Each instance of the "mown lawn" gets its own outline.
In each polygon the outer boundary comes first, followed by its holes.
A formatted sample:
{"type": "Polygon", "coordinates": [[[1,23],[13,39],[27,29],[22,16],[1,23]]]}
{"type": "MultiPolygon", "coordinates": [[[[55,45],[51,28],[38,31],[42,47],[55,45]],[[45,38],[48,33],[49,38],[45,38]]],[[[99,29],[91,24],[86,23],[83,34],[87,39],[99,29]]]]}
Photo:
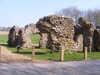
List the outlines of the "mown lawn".
{"type": "MultiPolygon", "coordinates": [[[[50,49],[45,49],[47,48],[43,49],[37,49],[39,48],[35,49],[35,58],[41,60],[57,60],[57,62],[60,58],[60,52],[56,52],[51,54],[50,51],[50,49]]],[[[65,56],[64,57],[65,61],[74,61],[78,60],[76,61],[80,60],[84,60],[83,53],[79,53],[75,51],[72,51],[72,54],[69,54],[69,50],[65,50],[65,56]]],[[[91,52],[93,53],[88,53],[88,60],[95,60],[100,59],[100,52],[91,52]]],[[[32,55],[32,49],[20,49],[20,52],[19,53],[29,57],[33,56],[32,55]]],[[[30,37],[32,41],[33,44],[39,44],[40,36],[38,35],[31,35],[30,37]]],[[[0,35],[0,43],[6,43],[8,39],[8,36],[6,35],[0,35]]],[[[17,51],[15,47],[10,47],[6,44],[4,44],[2,45],[8,48],[8,49],[15,53],[17,52],[15,51],[17,51]]]]}
{"type": "Polygon", "coordinates": [[[40,36],[41,35],[30,35],[30,39],[31,38],[33,44],[39,44],[40,36]]]}
{"type": "Polygon", "coordinates": [[[7,43],[8,39],[8,35],[0,35],[0,43],[7,43]]]}
{"type": "MultiPolygon", "coordinates": [[[[38,44],[40,39],[40,36],[38,35],[30,35],[30,37],[32,41],[33,44],[38,44]]],[[[7,43],[8,39],[8,35],[0,35],[0,43],[7,43]]]]}

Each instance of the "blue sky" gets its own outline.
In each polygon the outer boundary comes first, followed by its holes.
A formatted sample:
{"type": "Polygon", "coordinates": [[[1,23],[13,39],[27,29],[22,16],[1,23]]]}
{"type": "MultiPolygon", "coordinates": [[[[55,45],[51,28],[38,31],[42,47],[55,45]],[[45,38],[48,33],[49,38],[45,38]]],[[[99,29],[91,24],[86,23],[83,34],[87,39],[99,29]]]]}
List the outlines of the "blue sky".
{"type": "Polygon", "coordinates": [[[44,16],[45,16],[56,13],[58,11],[64,8],[72,7],[76,7],[80,9],[80,10],[95,9],[99,9],[100,5],[100,0],[0,0],[0,26],[3,26],[1,27],[6,26],[4,27],[12,26],[16,24],[20,26],[25,26],[27,24],[32,23],[36,23],[39,19],[40,18],[44,16]]]}

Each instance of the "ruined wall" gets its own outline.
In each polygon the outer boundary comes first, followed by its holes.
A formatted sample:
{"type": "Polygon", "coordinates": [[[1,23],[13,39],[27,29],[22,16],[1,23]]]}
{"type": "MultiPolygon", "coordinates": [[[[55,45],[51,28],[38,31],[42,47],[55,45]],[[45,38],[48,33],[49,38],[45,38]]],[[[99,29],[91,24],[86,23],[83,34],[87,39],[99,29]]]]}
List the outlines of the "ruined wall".
{"type": "Polygon", "coordinates": [[[16,40],[19,30],[20,29],[16,26],[13,26],[10,30],[8,36],[8,45],[11,46],[16,46],[17,44],[16,40]]]}
{"type": "Polygon", "coordinates": [[[70,18],[58,15],[49,15],[51,16],[46,16],[42,18],[38,21],[36,25],[40,32],[41,38],[40,43],[40,47],[43,47],[41,48],[46,47],[47,47],[51,49],[52,50],[60,50],[61,48],[66,49],[72,49],[74,45],[73,37],[74,33],[74,21],[70,18]]]}
{"type": "Polygon", "coordinates": [[[74,39],[76,46],[75,46],[77,51],[83,51],[83,38],[82,31],[83,33],[82,28],[79,24],[78,24],[74,26],[74,39]]]}
{"type": "Polygon", "coordinates": [[[39,34],[39,30],[36,28],[36,24],[28,24],[24,27],[26,28],[24,29],[27,34],[39,34]]]}
{"type": "Polygon", "coordinates": [[[18,28],[15,26],[14,26],[10,29],[8,39],[8,45],[11,46],[15,46],[20,45],[21,48],[32,48],[32,44],[29,36],[26,32],[25,30],[18,28]]]}
{"type": "Polygon", "coordinates": [[[32,48],[32,41],[31,43],[30,37],[24,30],[20,29],[18,33],[17,40],[16,38],[17,44],[18,45],[19,45],[23,48],[32,48]]]}
{"type": "Polygon", "coordinates": [[[31,39],[30,41],[29,35],[32,34],[38,34],[36,33],[40,34],[41,38],[40,39],[40,45],[38,45],[42,48],[47,48],[45,47],[49,48],[54,51],[56,50],[60,50],[61,48],[66,49],[71,49],[75,50],[80,51],[84,50],[84,47],[88,47],[89,52],[90,51],[94,50],[99,51],[100,49],[100,45],[99,47],[100,41],[99,42],[100,36],[100,29],[95,27],[91,22],[86,19],[82,17],[79,18],[78,23],[79,24],[75,25],[73,20],[70,18],[58,15],[49,15],[51,16],[46,16],[42,18],[34,25],[32,24],[26,25],[24,30],[21,29],[15,26],[12,27],[9,32],[8,41],[8,45],[11,46],[15,46],[19,45],[24,48],[31,48],[32,46],[31,39]]]}
{"type": "Polygon", "coordinates": [[[100,51],[100,29],[95,29],[94,34],[93,42],[94,44],[94,51],[100,51]]]}
{"type": "Polygon", "coordinates": [[[83,51],[85,47],[88,47],[88,50],[91,52],[93,49],[94,42],[93,44],[94,31],[96,29],[94,25],[89,21],[86,19],[82,17],[80,17],[78,21],[78,25],[75,26],[77,27],[75,33],[75,35],[76,39],[78,35],[82,34],[83,38],[83,51]]]}

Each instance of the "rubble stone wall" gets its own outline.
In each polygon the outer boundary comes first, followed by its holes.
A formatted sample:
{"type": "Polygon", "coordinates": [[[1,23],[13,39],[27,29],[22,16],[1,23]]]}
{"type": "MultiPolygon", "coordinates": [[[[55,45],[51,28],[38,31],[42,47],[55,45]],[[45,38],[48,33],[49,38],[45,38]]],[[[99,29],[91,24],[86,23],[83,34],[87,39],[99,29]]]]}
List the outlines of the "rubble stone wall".
{"type": "Polygon", "coordinates": [[[96,29],[94,25],[89,21],[86,19],[82,17],[80,17],[78,21],[78,25],[76,25],[76,27],[75,36],[73,36],[77,38],[78,35],[82,34],[83,38],[83,51],[85,47],[88,47],[88,51],[89,49],[90,53],[93,49],[93,45],[94,45],[93,41],[94,35],[94,30],[96,29]]]}
{"type": "Polygon", "coordinates": [[[17,44],[16,45],[16,40],[19,30],[20,29],[16,26],[13,26],[10,30],[8,36],[8,45],[11,46],[16,46],[17,44]]]}
{"type": "Polygon", "coordinates": [[[38,21],[36,25],[40,32],[41,35],[42,33],[40,43],[40,47],[43,47],[41,48],[46,47],[47,47],[51,49],[52,50],[60,50],[61,48],[66,49],[72,49],[74,46],[73,35],[74,37],[74,23],[73,19],[66,17],[58,15],[49,15],[51,16],[46,16],[42,18],[38,21]]]}
{"type": "Polygon", "coordinates": [[[40,31],[36,28],[36,24],[28,24],[26,25],[24,30],[25,30],[27,34],[38,34],[39,32],[40,31]]]}
{"type": "Polygon", "coordinates": [[[15,26],[14,26],[10,29],[8,39],[8,45],[11,46],[15,46],[20,45],[21,48],[32,48],[32,44],[29,36],[26,32],[26,31],[15,26]]]}
{"type": "Polygon", "coordinates": [[[94,34],[93,40],[94,46],[93,44],[94,50],[95,51],[100,51],[100,29],[95,29],[94,34]]]}
{"type": "Polygon", "coordinates": [[[9,32],[8,39],[8,45],[11,46],[15,46],[19,45],[23,48],[31,48],[32,46],[32,44],[30,38],[30,34],[40,34],[41,38],[40,37],[40,42],[39,46],[42,48],[47,48],[45,47],[49,48],[54,51],[64,49],[71,49],[75,50],[80,51],[84,50],[84,47],[88,47],[89,52],[90,51],[94,50],[99,51],[100,49],[100,45],[99,47],[100,41],[100,28],[98,27],[96,28],[91,22],[86,19],[82,17],[79,18],[78,23],[76,26],[72,18],[65,17],[60,15],[49,15],[51,16],[46,16],[42,18],[35,24],[29,24],[25,26],[25,29],[21,29],[15,26],[12,27],[9,32]]]}

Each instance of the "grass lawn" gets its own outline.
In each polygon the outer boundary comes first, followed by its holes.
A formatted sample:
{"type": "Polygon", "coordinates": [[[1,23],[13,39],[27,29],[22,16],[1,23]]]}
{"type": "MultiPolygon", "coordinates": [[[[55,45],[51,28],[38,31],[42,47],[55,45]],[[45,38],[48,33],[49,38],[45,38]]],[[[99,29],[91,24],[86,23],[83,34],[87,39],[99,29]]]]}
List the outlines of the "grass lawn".
{"type": "Polygon", "coordinates": [[[0,35],[0,43],[7,43],[8,39],[8,35],[0,35]]]}
{"type": "MultiPolygon", "coordinates": [[[[30,35],[30,37],[32,41],[33,44],[38,44],[40,39],[40,36],[38,35],[30,35]]],[[[8,35],[0,35],[0,43],[7,43],[8,39],[8,35]]]]}
{"type": "MultiPolygon", "coordinates": [[[[36,55],[35,56],[36,59],[43,60],[59,60],[60,56],[60,52],[56,52],[51,54],[49,49],[45,49],[47,48],[43,49],[36,49],[35,52],[36,55]]],[[[83,54],[84,53],[80,53],[73,51],[72,50],[72,54],[67,54],[68,52],[68,50],[65,51],[65,56],[64,57],[65,61],[77,61],[75,60],[79,61],[77,60],[83,60],[84,59],[83,54]]],[[[88,60],[95,60],[100,59],[100,52],[91,52],[93,53],[88,53],[88,60]]],[[[19,53],[29,57],[33,56],[32,55],[32,49],[20,49],[20,52],[19,53]]],[[[39,42],[40,36],[38,35],[31,35],[30,37],[32,41],[33,44],[39,44],[39,42]]],[[[0,43],[6,43],[8,39],[8,36],[6,35],[0,35],[0,43]]],[[[15,53],[17,52],[15,51],[17,51],[15,47],[10,47],[6,44],[2,45],[8,48],[8,49],[15,53]]]]}
{"type": "Polygon", "coordinates": [[[41,35],[30,35],[30,39],[31,38],[33,44],[39,44],[40,36],[41,35]]]}

